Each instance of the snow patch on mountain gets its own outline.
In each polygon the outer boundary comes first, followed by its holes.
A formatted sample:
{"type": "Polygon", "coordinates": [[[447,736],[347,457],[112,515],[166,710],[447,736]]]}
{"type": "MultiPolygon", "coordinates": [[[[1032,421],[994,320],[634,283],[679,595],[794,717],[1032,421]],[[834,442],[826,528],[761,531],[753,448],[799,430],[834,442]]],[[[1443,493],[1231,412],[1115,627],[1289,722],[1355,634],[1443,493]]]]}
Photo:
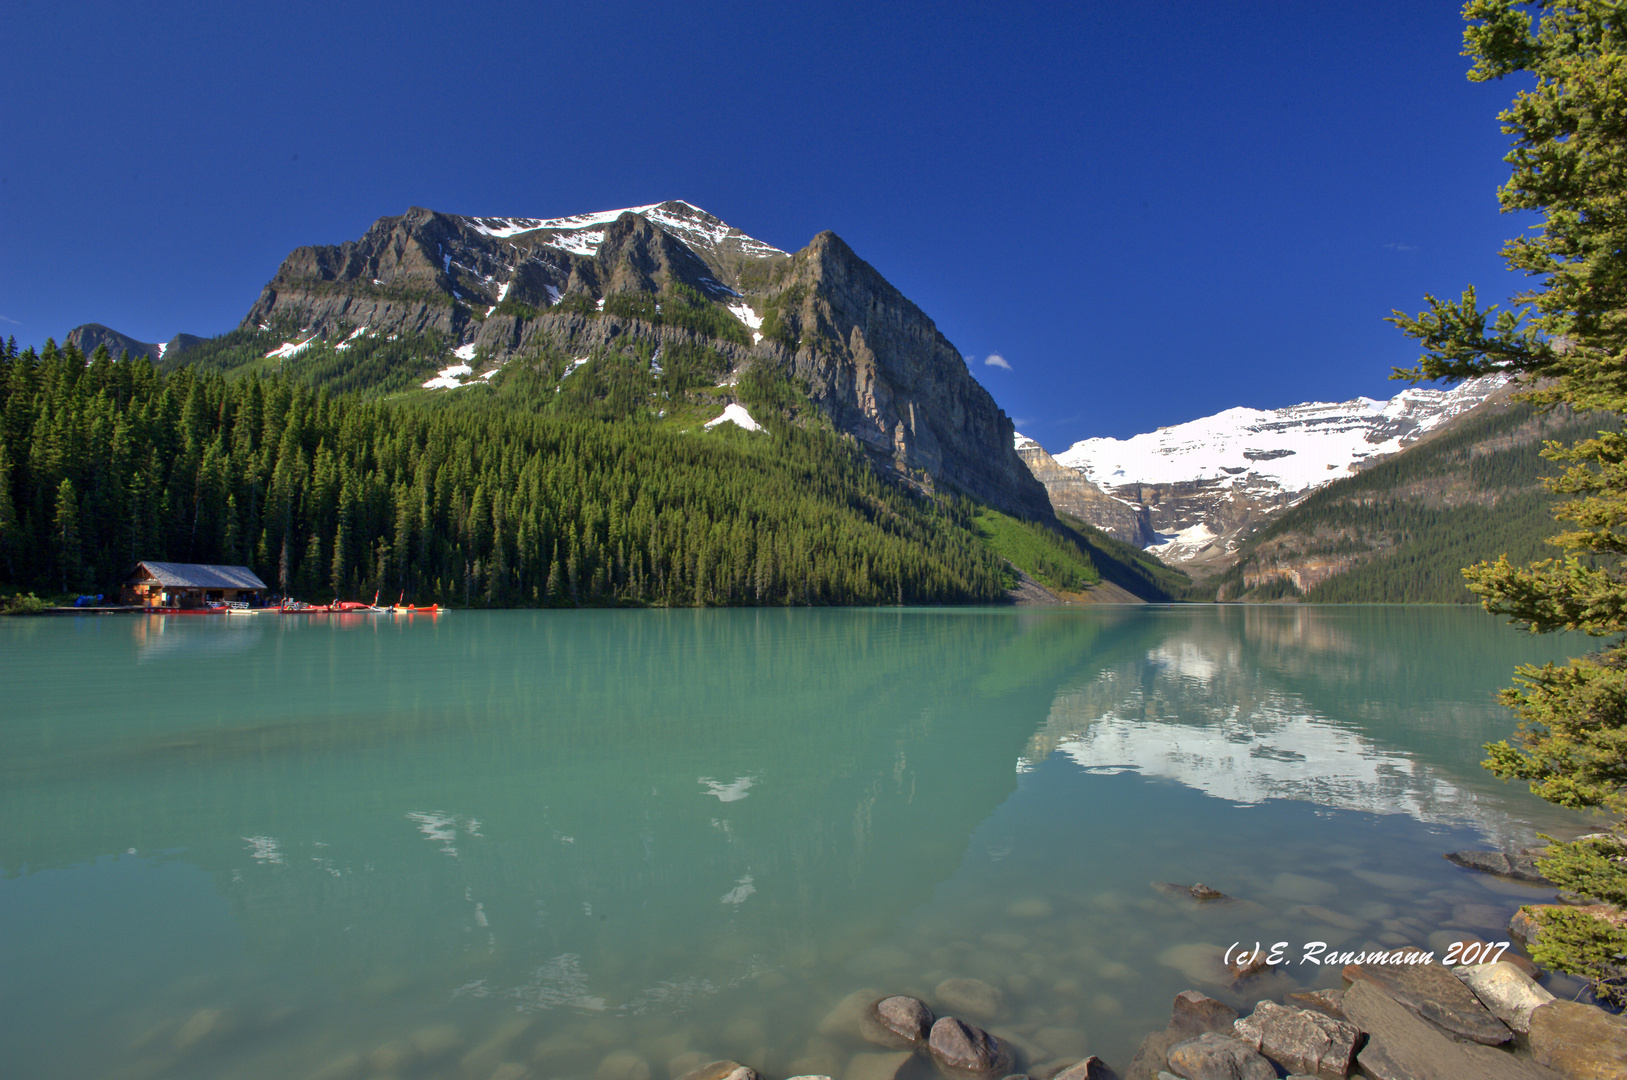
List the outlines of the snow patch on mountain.
{"type": "Polygon", "coordinates": [[[759,431],[763,430],[762,426],[753,419],[745,408],[737,403],[730,403],[721,415],[703,425],[708,430],[724,423],[733,423],[742,428],[749,431],[759,431]]]}
{"type": "Polygon", "coordinates": [[[579,255],[594,256],[604,239],[605,228],[625,213],[633,213],[645,218],[693,248],[714,251],[728,243],[747,257],[759,258],[786,254],[781,250],[749,236],[692,204],[679,200],[662,203],[548,219],[494,217],[464,218],[470,228],[485,236],[502,239],[539,231],[549,231],[555,234],[544,239],[543,243],[579,255]]]}
{"type": "Polygon", "coordinates": [[[727,310],[753,332],[753,345],[761,342],[763,336],[760,331],[763,321],[763,317],[755,312],[750,305],[742,301],[728,306],[727,310]]]}
{"type": "Polygon", "coordinates": [[[301,342],[295,343],[291,342],[283,344],[265,355],[267,359],[274,358],[284,359],[294,357],[319,339],[315,336],[301,342]]]}
{"type": "Polygon", "coordinates": [[[1207,479],[1232,488],[1268,486],[1291,492],[1306,491],[1338,478],[1353,475],[1365,459],[1396,453],[1420,437],[1480,403],[1510,381],[1507,376],[1493,375],[1468,382],[1450,390],[1408,389],[1385,401],[1359,397],[1343,403],[1314,402],[1273,410],[1239,408],[1125,439],[1095,438],[1079,441],[1055,458],[1105,490],[1128,484],[1166,484],[1207,479]]]}
{"type": "Polygon", "coordinates": [[[459,388],[464,385],[460,377],[472,374],[472,368],[467,364],[460,363],[441,369],[435,378],[426,381],[421,385],[426,389],[434,389],[441,388],[452,389],[459,388]]]}

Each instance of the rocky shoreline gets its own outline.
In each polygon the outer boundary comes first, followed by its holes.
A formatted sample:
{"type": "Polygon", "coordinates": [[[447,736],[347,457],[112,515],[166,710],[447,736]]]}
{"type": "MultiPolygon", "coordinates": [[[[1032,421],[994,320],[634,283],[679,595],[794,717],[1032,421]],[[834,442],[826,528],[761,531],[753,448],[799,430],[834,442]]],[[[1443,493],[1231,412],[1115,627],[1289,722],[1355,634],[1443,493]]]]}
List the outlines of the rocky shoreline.
{"type": "MultiPolygon", "coordinates": [[[[826,985],[813,1004],[811,1037],[772,1044],[766,1014],[739,1011],[704,1036],[679,1022],[602,1017],[574,1029],[546,1031],[537,1013],[522,1009],[494,1024],[461,1027],[445,1021],[372,1038],[359,1032],[332,1039],[314,1073],[298,1064],[265,1073],[328,1080],[783,1080],[1276,1080],[1280,1077],[1387,1080],[1627,1080],[1627,1020],[1595,1006],[1565,999],[1582,985],[1563,976],[1547,976],[1505,941],[1486,942],[1467,926],[1526,946],[1539,926],[1531,886],[1546,884],[1536,870],[1534,848],[1513,852],[1457,852],[1446,857],[1458,866],[1490,875],[1481,881],[1525,901],[1509,918],[1509,906],[1473,903],[1462,895],[1417,894],[1404,914],[1387,903],[1358,905],[1353,914],[1319,906],[1333,897],[1292,875],[1279,875],[1272,888],[1295,894],[1329,941],[1219,947],[1188,942],[1169,945],[1158,961],[1183,971],[1188,989],[1176,995],[1164,1028],[1144,1035],[1149,1009],[1102,1040],[1079,1028],[1076,1006],[1016,1008],[986,965],[945,962],[923,971],[919,959],[895,948],[883,965],[865,966],[877,979],[871,987],[826,985]],[[1296,976],[1303,951],[1320,948],[1309,983],[1296,976]]],[[[126,1080],[172,1075],[184,1064],[201,1062],[242,1035],[290,1022],[292,1007],[259,1019],[222,1006],[163,1021],[135,1040],[126,1080]]],[[[1261,905],[1200,884],[1153,883],[1146,904],[1174,903],[1210,917],[1209,926],[1274,927],[1261,905]]],[[[979,938],[985,947],[1037,959],[1030,938],[994,928],[979,938]]],[[[1032,897],[1009,902],[1007,916],[1046,921],[1057,915],[1050,902],[1032,897]]],[[[768,970],[755,979],[762,994],[787,986],[786,974],[768,970]]],[[[1045,984],[1064,997],[1084,994],[1083,985],[1068,979],[1045,984]]],[[[1004,984],[1020,992],[1035,976],[1011,971],[1004,984]]],[[[1131,978],[1131,968],[1098,965],[1101,976],[1131,978]]],[[[1586,907],[1590,898],[1559,894],[1559,903],[1586,907]]],[[[1060,953],[1053,977],[1078,956],[1060,953]]],[[[1386,882],[1397,896],[1409,879],[1386,882]]]]}
{"type": "MultiPolygon", "coordinates": [[[[1462,934],[1447,955],[1476,962],[1447,964],[1433,952],[1409,946],[1361,952],[1341,969],[1345,988],[1293,992],[1278,1001],[1263,997],[1247,1015],[1194,989],[1176,995],[1167,1027],[1147,1035],[1122,1073],[1093,1055],[1071,1062],[1041,1061],[1017,1039],[992,1033],[962,1016],[991,1017],[998,1011],[998,990],[975,979],[945,979],[933,992],[938,1009],[918,998],[860,989],[838,1004],[820,1026],[821,1034],[874,1046],[849,1058],[839,1077],[805,1072],[789,1080],[895,1080],[934,1075],[952,1080],[1343,1080],[1348,1077],[1391,1080],[1622,1080],[1627,1077],[1627,1020],[1591,1004],[1557,998],[1537,981],[1543,974],[1528,958],[1462,934]]],[[[1537,849],[1514,852],[1455,852],[1445,857],[1459,866],[1528,884],[1547,884],[1536,867],[1537,849]]],[[[760,1080],[756,1070],[734,1061],[712,1061],[685,1072],[672,1068],[674,1080],[760,1080]]],[[[1237,989],[1274,966],[1259,949],[1225,959],[1237,989]]],[[[1510,934],[1526,943],[1533,939],[1537,924],[1531,911],[1548,905],[1524,905],[1510,921],[1510,934]]],[[[1154,883],[1160,891],[1185,893],[1201,904],[1231,899],[1207,886],[1154,883]]],[[[1588,905],[1588,898],[1560,895],[1561,904],[1588,905]]]]}

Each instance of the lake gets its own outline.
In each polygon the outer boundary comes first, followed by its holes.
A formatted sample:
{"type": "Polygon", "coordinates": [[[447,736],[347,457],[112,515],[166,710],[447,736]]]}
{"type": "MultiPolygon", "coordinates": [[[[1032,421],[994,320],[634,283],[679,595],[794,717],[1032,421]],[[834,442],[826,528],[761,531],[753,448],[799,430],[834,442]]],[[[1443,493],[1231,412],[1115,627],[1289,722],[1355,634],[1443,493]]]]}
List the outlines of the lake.
{"type": "Polygon", "coordinates": [[[1144,608],[452,612],[441,616],[0,618],[0,1053],[7,1077],[346,1077],[661,1080],[695,1062],[730,1056],[775,1077],[844,1071],[859,1051],[838,1006],[861,991],[965,1001],[1036,1064],[1096,1053],[1121,1070],[1182,989],[1197,988],[1242,1008],[1299,987],[1340,986],[1339,967],[1297,963],[1231,988],[1214,957],[1233,942],[1389,946],[1466,930],[1497,941],[1515,907],[1552,894],[1463,871],[1440,858],[1447,850],[1516,844],[1588,824],[1480,770],[1481,744],[1513,728],[1493,697],[1517,663],[1586,650],[1586,639],[1532,638],[1473,608],[1153,606],[1144,608]],[[1200,882],[1235,899],[1204,905],[1154,884],[1200,882]]]}

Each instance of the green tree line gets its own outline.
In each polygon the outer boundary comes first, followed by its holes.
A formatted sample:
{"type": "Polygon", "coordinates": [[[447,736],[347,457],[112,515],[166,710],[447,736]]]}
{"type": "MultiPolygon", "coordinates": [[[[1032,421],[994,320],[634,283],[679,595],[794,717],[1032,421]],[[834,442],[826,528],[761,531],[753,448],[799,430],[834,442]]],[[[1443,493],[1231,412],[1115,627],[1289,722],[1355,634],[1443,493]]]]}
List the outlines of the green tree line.
{"type": "MultiPolygon", "coordinates": [[[[278,591],[314,599],[402,592],[421,602],[503,606],[960,603],[999,600],[1009,578],[1000,559],[975,539],[972,504],[956,498],[923,499],[881,481],[851,444],[819,424],[795,423],[801,395],[768,373],[748,373],[739,395],[771,413],[772,436],[725,426],[705,432],[656,421],[663,394],[674,410],[695,409],[649,374],[646,356],[600,356],[566,378],[560,356],[518,366],[506,397],[526,407],[493,407],[490,386],[397,400],[334,393],[277,370],[229,379],[212,367],[160,370],[144,359],[87,358],[71,347],[19,351],[13,340],[0,349],[0,579],[12,587],[54,592],[109,591],[142,559],[248,565],[278,591]]],[[[712,375],[712,358],[697,354],[670,357],[679,381],[712,375]]]]}

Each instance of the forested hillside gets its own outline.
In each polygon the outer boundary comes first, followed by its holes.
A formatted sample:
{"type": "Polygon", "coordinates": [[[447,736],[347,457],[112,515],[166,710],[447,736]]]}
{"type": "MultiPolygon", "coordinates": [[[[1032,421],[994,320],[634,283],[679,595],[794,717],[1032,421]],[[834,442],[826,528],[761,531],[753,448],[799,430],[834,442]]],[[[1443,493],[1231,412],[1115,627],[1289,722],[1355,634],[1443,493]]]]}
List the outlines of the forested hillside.
{"type": "MultiPolygon", "coordinates": [[[[385,395],[391,381],[374,379],[370,395],[329,393],[346,372],[256,363],[235,379],[221,374],[264,344],[241,331],[198,347],[196,365],[160,371],[146,359],[84,358],[76,349],[0,350],[0,582],[43,592],[111,591],[139,559],[247,564],[280,591],[312,599],[404,592],[415,601],[496,606],[959,603],[999,601],[1013,580],[1004,558],[979,537],[990,511],[952,493],[926,499],[882,479],[785,377],[749,367],[730,388],[717,387],[723,359],[704,347],[672,348],[657,360],[646,346],[574,359],[548,352],[510,361],[497,381],[442,394],[385,395]],[[743,403],[766,431],[705,425],[726,398],[743,403]]],[[[1070,532],[1009,520],[1074,588],[1099,580],[1085,545],[1070,532]]],[[[366,362],[327,349],[304,362],[366,362]]]]}
{"type": "Polygon", "coordinates": [[[1506,553],[1516,563],[1559,554],[1544,539],[1554,533],[1553,496],[1543,487],[1541,478],[1559,473],[1560,466],[1539,456],[1544,440],[1571,441],[1620,424],[1615,418],[1507,402],[1492,405],[1438,436],[1350,477],[1325,486],[1250,539],[1236,567],[1204,584],[1202,598],[1261,600],[1302,598],[1311,602],[1470,603],[1476,600],[1463,584],[1462,567],[1506,553]]]}

